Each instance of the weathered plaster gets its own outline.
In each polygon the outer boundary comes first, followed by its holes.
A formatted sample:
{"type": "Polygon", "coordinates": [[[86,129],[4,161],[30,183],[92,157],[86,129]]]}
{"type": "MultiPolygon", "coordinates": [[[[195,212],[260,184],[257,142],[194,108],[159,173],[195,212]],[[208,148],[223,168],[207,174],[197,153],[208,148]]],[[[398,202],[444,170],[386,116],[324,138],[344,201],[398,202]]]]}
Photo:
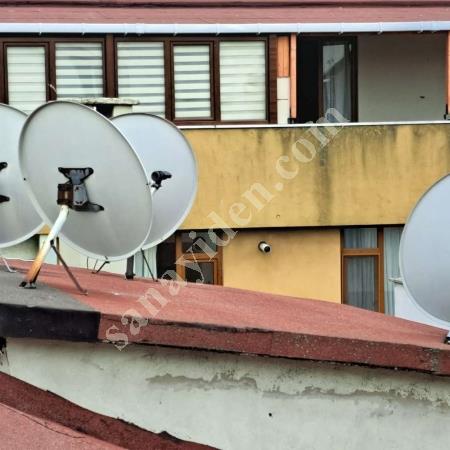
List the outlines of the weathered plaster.
{"type": "Polygon", "coordinates": [[[107,344],[80,344],[12,339],[7,342],[11,375],[53,392],[91,410],[122,419],[154,432],[166,431],[177,437],[226,449],[373,449],[404,449],[445,448],[450,430],[450,379],[418,373],[290,360],[140,346],[130,346],[121,352],[107,344]]]}
{"type": "Polygon", "coordinates": [[[184,131],[197,156],[199,168],[199,190],[192,210],[182,227],[187,229],[228,228],[308,227],[377,224],[402,224],[421,195],[427,188],[450,170],[450,127],[446,124],[362,125],[332,128],[328,127],[312,128],[313,132],[308,127],[219,129],[189,129],[184,131]],[[322,146],[314,133],[318,134],[326,145],[322,146]],[[249,189],[255,197],[248,197],[249,189]]]}

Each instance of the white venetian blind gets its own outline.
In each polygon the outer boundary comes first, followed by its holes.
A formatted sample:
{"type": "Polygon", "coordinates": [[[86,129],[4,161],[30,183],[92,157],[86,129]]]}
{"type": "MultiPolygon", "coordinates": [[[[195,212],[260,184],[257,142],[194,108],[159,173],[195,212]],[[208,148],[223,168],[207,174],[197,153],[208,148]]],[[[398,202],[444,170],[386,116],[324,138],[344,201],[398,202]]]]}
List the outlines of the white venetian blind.
{"type": "Polygon", "coordinates": [[[134,99],[140,101],[139,105],[133,106],[133,111],[138,112],[146,112],[165,117],[165,89],[164,58],[164,45],[160,42],[119,42],[117,46],[118,62],[118,92],[120,97],[125,97],[134,99]]]}
{"type": "Polygon", "coordinates": [[[84,43],[56,43],[56,71],[57,93],[58,98],[103,97],[103,52],[101,43],[84,43]]]}
{"type": "Polygon", "coordinates": [[[175,107],[175,117],[178,119],[183,118],[190,119],[211,118],[211,89],[210,82],[211,78],[210,69],[210,45],[175,45],[173,50],[175,107]]]}
{"type": "Polygon", "coordinates": [[[266,120],[266,109],[266,44],[262,41],[229,41],[220,43],[220,68],[221,120],[266,120]]]}
{"type": "Polygon", "coordinates": [[[45,47],[33,46],[28,47],[22,46],[7,46],[7,69],[8,91],[8,100],[10,105],[19,109],[28,114],[32,112],[37,107],[46,102],[46,76],[45,47]]]}

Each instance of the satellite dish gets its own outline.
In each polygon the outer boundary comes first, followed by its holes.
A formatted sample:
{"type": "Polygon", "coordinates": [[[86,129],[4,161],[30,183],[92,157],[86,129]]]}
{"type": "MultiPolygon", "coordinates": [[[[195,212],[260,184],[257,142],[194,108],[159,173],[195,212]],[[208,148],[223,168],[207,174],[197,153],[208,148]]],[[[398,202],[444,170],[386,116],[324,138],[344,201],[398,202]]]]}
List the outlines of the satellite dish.
{"type": "Polygon", "coordinates": [[[0,249],[19,244],[37,234],[44,224],[32,203],[21,175],[19,164],[19,137],[27,116],[20,111],[7,105],[0,104],[0,135],[1,139],[0,160],[0,249]]]}
{"type": "Polygon", "coordinates": [[[147,240],[152,220],[152,195],[144,167],[128,141],[110,121],[89,107],[66,101],[55,101],[42,106],[33,112],[24,125],[20,140],[19,151],[21,171],[30,192],[33,203],[40,214],[48,223],[53,225],[45,246],[36,259],[34,266],[25,279],[25,284],[33,285],[43,260],[42,255],[49,251],[50,241],[59,234],[71,247],[86,255],[101,260],[122,260],[137,252],[147,240]]]}
{"type": "Polygon", "coordinates": [[[197,165],[195,156],[187,140],[178,128],[170,122],[157,116],[144,113],[134,113],[118,116],[112,119],[113,123],[129,141],[143,163],[149,182],[153,173],[161,168],[171,173],[173,179],[153,196],[153,221],[149,236],[142,249],[147,249],[156,245],[168,238],[183,222],[192,208],[197,189],[197,165]]]}
{"type": "Polygon", "coordinates": [[[418,306],[434,317],[446,321],[450,321],[450,209],[448,205],[450,197],[450,174],[438,181],[424,194],[414,208],[408,219],[403,232],[400,245],[400,269],[406,291],[418,306]]]}

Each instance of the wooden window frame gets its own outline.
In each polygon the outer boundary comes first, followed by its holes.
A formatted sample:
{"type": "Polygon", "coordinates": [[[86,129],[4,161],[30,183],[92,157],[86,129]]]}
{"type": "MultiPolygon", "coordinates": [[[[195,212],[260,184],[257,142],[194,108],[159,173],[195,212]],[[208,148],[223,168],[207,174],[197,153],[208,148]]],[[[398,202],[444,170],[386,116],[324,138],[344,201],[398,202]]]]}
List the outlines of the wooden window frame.
{"type": "MultiPolygon", "coordinates": [[[[201,252],[197,253],[191,253],[183,252],[182,245],[182,239],[181,237],[182,233],[186,233],[190,230],[182,230],[177,232],[175,236],[176,258],[176,262],[182,257],[184,261],[201,262],[206,262],[214,264],[214,285],[223,285],[223,250],[221,245],[217,245],[217,252],[215,257],[211,258],[205,253],[201,252]]],[[[176,271],[181,279],[185,280],[186,276],[185,271],[185,266],[181,264],[176,264],[176,271]]],[[[195,230],[198,231],[206,231],[204,230],[195,230]]],[[[219,239],[220,235],[218,235],[219,239]]]]}
{"type": "Polygon", "coordinates": [[[117,42],[160,42],[164,44],[165,101],[166,118],[178,125],[205,125],[262,124],[277,123],[277,39],[275,35],[257,36],[237,35],[221,37],[206,35],[205,36],[173,37],[162,36],[140,37],[114,37],[115,67],[115,92],[117,96],[118,88],[117,42]],[[264,41],[266,46],[266,120],[241,120],[237,121],[221,120],[220,101],[220,42],[228,41],[264,41]],[[211,109],[212,117],[207,119],[186,118],[176,119],[175,115],[173,57],[173,46],[178,45],[196,45],[207,44],[211,45],[210,60],[211,88],[211,109]]]}
{"type": "Polygon", "coordinates": [[[46,49],[46,83],[47,101],[57,100],[56,83],[56,43],[75,43],[79,42],[88,43],[99,43],[102,45],[103,57],[103,96],[113,96],[114,92],[111,88],[111,75],[113,75],[111,68],[106,64],[111,62],[111,37],[107,35],[103,36],[73,36],[29,37],[0,37],[0,61],[2,68],[0,78],[0,103],[8,103],[7,66],[7,61],[6,48],[9,46],[22,46],[26,47],[39,46],[44,46],[46,49]]]}
{"type": "Polygon", "coordinates": [[[375,257],[376,263],[375,281],[376,285],[376,312],[385,313],[384,290],[384,239],[383,228],[379,227],[368,226],[364,227],[345,227],[348,228],[375,228],[377,231],[377,248],[345,248],[344,233],[344,229],[341,230],[341,293],[342,303],[347,304],[346,298],[347,286],[346,277],[347,271],[348,257],[361,257],[366,256],[375,257]]]}
{"type": "Polygon", "coordinates": [[[178,125],[217,125],[224,124],[228,125],[239,124],[251,125],[277,123],[277,35],[262,35],[258,36],[238,35],[216,36],[209,35],[201,36],[171,37],[159,35],[148,37],[121,37],[110,34],[87,36],[64,36],[14,36],[0,37],[0,63],[3,68],[0,72],[0,102],[7,103],[7,94],[8,90],[7,81],[6,45],[15,45],[31,46],[45,45],[46,52],[47,101],[56,100],[56,43],[73,42],[96,42],[102,44],[103,54],[103,95],[110,97],[117,97],[118,91],[117,42],[164,42],[165,101],[165,108],[166,118],[174,122],[178,125]],[[266,120],[220,120],[220,41],[264,41],[266,45],[266,120]],[[207,120],[189,119],[175,120],[174,115],[174,103],[172,90],[173,82],[173,64],[172,49],[175,44],[189,43],[195,44],[208,43],[212,46],[211,71],[211,79],[213,83],[211,92],[212,112],[212,118],[207,120]]]}

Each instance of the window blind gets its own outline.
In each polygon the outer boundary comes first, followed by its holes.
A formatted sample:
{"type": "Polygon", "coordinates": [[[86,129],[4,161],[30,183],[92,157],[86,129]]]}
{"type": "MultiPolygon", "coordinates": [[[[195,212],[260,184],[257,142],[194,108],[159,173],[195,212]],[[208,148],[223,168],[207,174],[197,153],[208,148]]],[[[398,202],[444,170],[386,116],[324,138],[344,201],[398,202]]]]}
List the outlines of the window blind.
{"type": "Polygon", "coordinates": [[[58,98],[103,97],[103,52],[101,43],[56,43],[56,71],[57,93],[58,98]]]}
{"type": "Polygon", "coordinates": [[[146,112],[165,117],[165,85],[164,62],[164,45],[160,42],[119,42],[117,46],[118,60],[117,58],[118,70],[118,91],[120,97],[125,97],[134,99],[140,101],[139,105],[133,107],[134,112],[146,112]]]}
{"type": "Polygon", "coordinates": [[[175,45],[173,53],[174,73],[175,115],[176,119],[185,118],[193,118],[195,119],[211,117],[211,102],[210,45],[175,45]]]}
{"type": "Polygon", "coordinates": [[[226,41],[220,43],[220,64],[221,120],[266,120],[266,44],[262,41],[226,41]]]}
{"type": "Polygon", "coordinates": [[[8,96],[9,104],[19,109],[28,114],[32,112],[37,107],[46,102],[46,88],[45,47],[33,46],[28,47],[20,46],[16,47],[12,46],[7,46],[7,66],[8,96]]]}

